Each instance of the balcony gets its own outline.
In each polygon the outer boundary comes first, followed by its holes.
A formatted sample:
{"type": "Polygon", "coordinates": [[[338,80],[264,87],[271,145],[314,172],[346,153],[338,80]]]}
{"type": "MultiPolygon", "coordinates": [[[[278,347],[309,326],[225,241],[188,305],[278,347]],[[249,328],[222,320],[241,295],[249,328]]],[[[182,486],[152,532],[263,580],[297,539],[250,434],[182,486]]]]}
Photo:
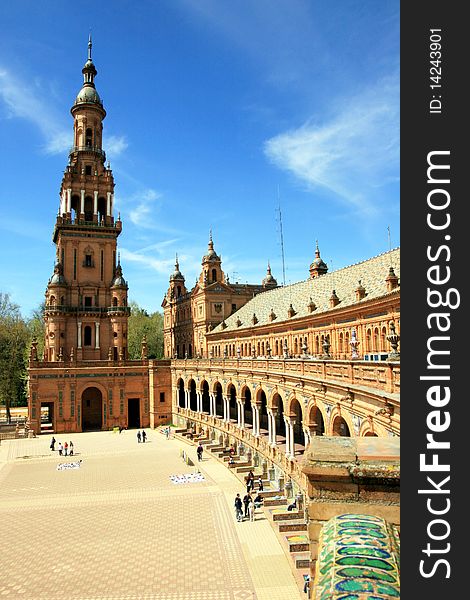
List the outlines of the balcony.
{"type": "Polygon", "coordinates": [[[109,307],[83,306],[79,307],[75,306],[57,305],[46,305],[45,310],[45,314],[74,314],[79,315],[84,314],[93,315],[114,315],[121,314],[130,315],[130,307],[128,306],[109,307]]]}
{"type": "Polygon", "coordinates": [[[86,145],[87,146],[74,146],[70,148],[69,155],[72,155],[73,153],[80,152],[86,152],[95,154],[100,156],[104,162],[106,159],[106,155],[102,148],[94,146],[90,146],[86,145]]]}

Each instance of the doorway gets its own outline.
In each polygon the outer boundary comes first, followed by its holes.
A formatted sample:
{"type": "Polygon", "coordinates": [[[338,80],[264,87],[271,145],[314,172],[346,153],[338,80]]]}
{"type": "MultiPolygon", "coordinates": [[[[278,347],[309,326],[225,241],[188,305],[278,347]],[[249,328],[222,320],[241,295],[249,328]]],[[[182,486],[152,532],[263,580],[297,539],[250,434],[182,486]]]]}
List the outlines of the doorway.
{"type": "Polygon", "coordinates": [[[128,428],[140,428],[140,398],[128,398],[128,428]]]}
{"type": "Polygon", "coordinates": [[[102,392],[97,388],[91,387],[84,390],[82,397],[82,431],[94,431],[102,429],[102,392]]]}

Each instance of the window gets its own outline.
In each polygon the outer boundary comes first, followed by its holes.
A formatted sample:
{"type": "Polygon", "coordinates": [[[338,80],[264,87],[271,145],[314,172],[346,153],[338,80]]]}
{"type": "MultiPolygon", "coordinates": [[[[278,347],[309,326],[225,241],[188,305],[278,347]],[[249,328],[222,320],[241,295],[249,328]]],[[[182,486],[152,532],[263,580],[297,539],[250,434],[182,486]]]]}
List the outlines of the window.
{"type": "Polygon", "coordinates": [[[165,402],[165,392],[160,392],[160,401],[161,403],[165,402]]]}
{"type": "Polygon", "coordinates": [[[85,174],[87,175],[91,175],[92,173],[92,169],[91,165],[86,165],[85,168],[85,174]]]}
{"type": "Polygon", "coordinates": [[[92,342],[92,331],[90,326],[86,326],[84,329],[84,346],[91,346],[92,342]]]}
{"type": "Polygon", "coordinates": [[[237,310],[237,306],[236,304],[232,304],[232,313],[233,313],[237,310]]]}
{"type": "Polygon", "coordinates": [[[92,267],[92,256],[91,254],[87,254],[85,255],[85,259],[84,266],[87,267],[92,267]]]}
{"type": "Polygon", "coordinates": [[[84,306],[87,307],[91,307],[92,305],[92,297],[87,297],[87,295],[84,299],[84,306]]]}

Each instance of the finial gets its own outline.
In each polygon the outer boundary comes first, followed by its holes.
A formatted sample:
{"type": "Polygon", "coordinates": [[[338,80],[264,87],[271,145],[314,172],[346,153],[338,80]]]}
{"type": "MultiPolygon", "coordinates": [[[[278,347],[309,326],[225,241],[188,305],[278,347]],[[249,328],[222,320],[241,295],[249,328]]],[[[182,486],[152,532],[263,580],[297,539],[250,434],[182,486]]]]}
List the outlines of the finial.
{"type": "Polygon", "coordinates": [[[88,60],[92,61],[91,51],[92,53],[92,43],[91,30],[89,34],[88,49],[88,60]]]}
{"type": "Polygon", "coordinates": [[[210,228],[209,237],[210,242],[212,242],[212,228],[210,228]]]}
{"type": "Polygon", "coordinates": [[[118,265],[120,265],[120,252],[118,252],[118,265]]]}
{"type": "Polygon", "coordinates": [[[178,259],[178,255],[176,252],[175,264],[175,268],[177,268],[178,270],[179,266],[178,259]]]}
{"type": "Polygon", "coordinates": [[[316,240],[316,247],[315,254],[317,258],[318,256],[319,258],[320,254],[318,243],[318,240],[316,240]]]}

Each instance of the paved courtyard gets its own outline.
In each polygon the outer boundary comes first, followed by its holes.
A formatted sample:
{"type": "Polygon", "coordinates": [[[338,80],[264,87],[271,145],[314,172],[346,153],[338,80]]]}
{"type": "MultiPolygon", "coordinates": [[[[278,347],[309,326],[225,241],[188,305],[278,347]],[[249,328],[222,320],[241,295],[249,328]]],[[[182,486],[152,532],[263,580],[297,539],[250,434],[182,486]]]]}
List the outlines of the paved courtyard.
{"type": "Polygon", "coordinates": [[[0,598],[34,600],[296,600],[302,598],[285,554],[273,530],[261,511],[257,511],[255,522],[236,523],[232,506],[235,492],[244,492],[241,484],[227,468],[214,458],[206,455],[204,461],[198,465],[206,481],[174,485],[169,475],[195,472],[195,468],[186,465],[180,455],[183,449],[197,462],[194,448],[176,439],[167,440],[160,432],[147,429],[147,443],[137,443],[136,431],[87,433],[55,436],[58,441],[74,441],[75,457],[62,458],[49,450],[50,437],[2,441],[0,449],[0,543],[3,553],[0,575],[0,598]],[[79,469],[57,471],[58,463],[83,460],[79,469]]]}

